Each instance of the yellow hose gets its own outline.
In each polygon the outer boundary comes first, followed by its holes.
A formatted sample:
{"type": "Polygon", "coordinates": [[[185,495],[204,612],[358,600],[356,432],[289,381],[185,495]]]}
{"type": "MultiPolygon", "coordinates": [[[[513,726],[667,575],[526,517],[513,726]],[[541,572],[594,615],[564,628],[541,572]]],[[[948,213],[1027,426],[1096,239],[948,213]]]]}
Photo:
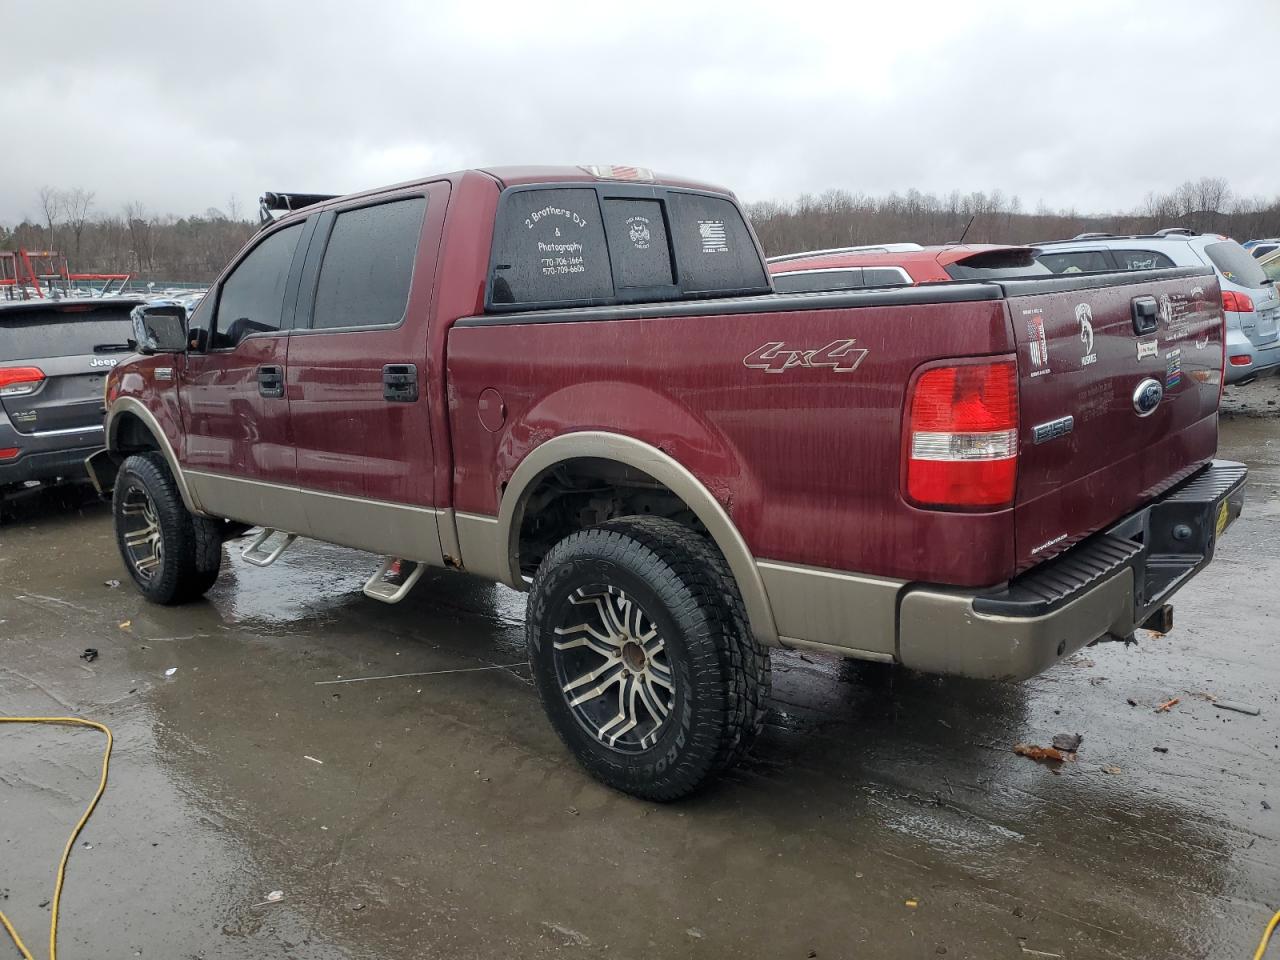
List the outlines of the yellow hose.
{"type": "MultiPolygon", "coordinates": [[[[97,790],[67,841],[58,867],[52,905],[49,941],[49,960],[56,960],[56,944],[60,902],[67,866],[75,841],[90,817],[106,789],[110,758],[113,745],[113,735],[108,727],[98,722],[74,717],[0,717],[0,723],[19,723],[50,724],[84,726],[99,730],[106,736],[106,747],[103,755],[101,776],[97,790]]],[[[35,959],[7,917],[0,911],[0,922],[18,948],[25,960],[35,959]]]]}
{"type": "Polygon", "coordinates": [[[1264,931],[1263,935],[1258,948],[1254,956],[1253,960],[1262,960],[1274,931],[1280,923],[1280,912],[1277,912],[1271,919],[1264,931]]]}

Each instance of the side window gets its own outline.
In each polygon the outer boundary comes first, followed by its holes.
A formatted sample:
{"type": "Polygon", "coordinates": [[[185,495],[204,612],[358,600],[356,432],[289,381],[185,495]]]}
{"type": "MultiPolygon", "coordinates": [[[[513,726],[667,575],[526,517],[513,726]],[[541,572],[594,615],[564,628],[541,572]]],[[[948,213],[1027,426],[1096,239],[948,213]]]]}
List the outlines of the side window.
{"type": "Polygon", "coordinates": [[[778,274],[773,277],[774,289],[780,293],[829,291],[857,289],[863,287],[863,268],[852,268],[845,270],[817,270],[778,274]]]}
{"type": "Polygon", "coordinates": [[[614,293],[610,262],[596,191],[592,189],[564,188],[513,192],[504,204],[502,218],[495,235],[492,287],[493,304],[578,303],[609,299],[614,293]]]}
{"type": "Polygon", "coordinates": [[[768,281],[755,244],[737,208],[726,199],[693,194],[671,192],[674,245],[683,288],[687,292],[710,293],[767,289],[768,281]]]}
{"type": "Polygon", "coordinates": [[[1165,255],[1155,251],[1131,250],[1114,250],[1113,254],[1121,270],[1144,270],[1171,267],[1175,266],[1173,261],[1165,255]]]}
{"type": "Polygon", "coordinates": [[[868,287],[876,287],[909,285],[909,281],[904,279],[902,271],[896,268],[864,268],[864,285],[868,287]]]}
{"type": "Polygon", "coordinates": [[[216,296],[208,294],[202,298],[194,311],[188,319],[188,343],[191,349],[200,352],[208,350],[210,328],[215,311],[216,296]]]}
{"type": "Polygon", "coordinates": [[[426,207],[426,198],[415,197],[337,213],[333,224],[319,273],[312,318],[313,328],[389,325],[399,324],[405,313],[426,207]]]}
{"type": "Polygon", "coordinates": [[[1044,253],[1038,259],[1055,274],[1069,274],[1085,272],[1112,271],[1114,268],[1109,258],[1103,250],[1056,253],[1044,253]]]}
{"type": "Polygon", "coordinates": [[[614,283],[619,289],[641,287],[671,286],[674,282],[666,224],[662,202],[654,200],[606,199],[603,203],[606,230],[613,263],[614,283]]]}
{"type": "Polygon", "coordinates": [[[209,346],[213,349],[231,349],[251,333],[278,331],[281,327],[286,282],[303,224],[297,223],[268,236],[243,259],[223,283],[219,294],[214,329],[209,346]]]}

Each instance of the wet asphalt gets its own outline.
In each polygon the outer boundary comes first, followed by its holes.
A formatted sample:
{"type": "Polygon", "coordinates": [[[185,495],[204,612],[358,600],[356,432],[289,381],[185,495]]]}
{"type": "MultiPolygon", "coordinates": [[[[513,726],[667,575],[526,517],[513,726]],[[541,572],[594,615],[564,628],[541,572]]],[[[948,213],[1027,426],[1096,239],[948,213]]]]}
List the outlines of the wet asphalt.
{"type": "MultiPolygon", "coordinates": [[[[1249,408],[1223,423],[1221,454],[1252,465],[1246,513],[1223,540],[1215,563],[1177,597],[1174,633],[1090,648],[1020,687],[940,679],[792,653],[775,654],[773,712],[756,750],[744,766],[698,797],[669,807],[636,801],[598,785],[579,770],[544,721],[522,657],[523,596],[454,572],[425,577],[406,602],[390,608],[360,595],[375,558],[322,544],[299,544],[267,571],[243,565],[235,545],[209,601],[178,610],[149,606],[131,589],[115,551],[107,508],[77,491],[27,493],[12,503],[0,533],[0,715],[76,714],[108,723],[117,737],[109,789],[72,856],[59,934],[62,958],[417,958],[422,957],[1121,958],[1248,957],[1280,899],[1280,662],[1275,599],[1280,570],[1280,422],[1249,408]],[[1053,769],[1013,754],[1016,742],[1046,744],[1059,732],[1083,735],[1078,761],[1053,769]],[[1210,696],[1260,706],[1259,717],[1219,710],[1210,696]],[[435,674],[337,684],[330,681],[413,673],[435,674]]],[[[43,956],[55,866],[66,836],[96,784],[102,737],[92,731],[0,725],[0,906],[43,956]]]]}

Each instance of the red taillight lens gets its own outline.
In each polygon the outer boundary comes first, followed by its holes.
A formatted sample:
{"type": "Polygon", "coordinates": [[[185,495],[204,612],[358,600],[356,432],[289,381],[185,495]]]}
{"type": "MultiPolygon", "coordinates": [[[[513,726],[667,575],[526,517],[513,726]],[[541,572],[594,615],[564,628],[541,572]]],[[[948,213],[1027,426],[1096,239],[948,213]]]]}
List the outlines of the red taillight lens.
{"type": "Polygon", "coordinates": [[[1222,291],[1222,301],[1224,311],[1241,312],[1252,312],[1255,308],[1252,300],[1248,295],[1233,291],[1222,291]]]}
{"type": "Polygon", "coordinates": [[[44,373],[37,367],[10,367],[0,369],[0,396],[18,396],[34,392],[45,378],[44,373]]]}
{"type": "Polygon", "coordinates": [[[917,505],[954,508],[993,508],[1013,503],[1018,450],[1018,426],[1017,369],[1014,361],[954,365],[929,369],[916,380],[910,403],[906,494],[917,505]]]}
{"type": "Polygon", "coordinates": [[[1245,355],[1234,355],[1229,358],[1230,364],[1236,366],[1246,366],[1252,363],[1252,356],[1247,354],[1245,355]]]}
{"type": "Polygon", "coordinates": [[[16,458],[20,452],[20,448],[0,448],[0,461],[10,460],[16,458]]]}

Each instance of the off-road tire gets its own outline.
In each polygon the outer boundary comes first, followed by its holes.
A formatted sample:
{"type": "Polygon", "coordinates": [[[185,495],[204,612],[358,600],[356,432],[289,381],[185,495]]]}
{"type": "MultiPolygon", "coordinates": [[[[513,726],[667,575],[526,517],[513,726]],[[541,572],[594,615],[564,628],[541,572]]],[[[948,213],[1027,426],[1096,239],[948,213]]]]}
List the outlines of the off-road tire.
{"type": "Polygon", "coordinates": [[[149,452],[127,456],[118,473],[113,494],[113,514],[117,544],[126,568],[140,591],[148,600],[161,605],[177,605],[194,601],[202,597],[216,581],[222,562],[223,528],[221,522],[194,515],[186,509],[168,465],[159,453],[149,452]],[[149,497],[159,524],[164,556],[158,568],[150,577],[143,576],[136,567],[125,542],[126,532],[123,520],[123,508],[132,491],[141,490],[149,497]]]}
{"type": "Polygon", "coordinates": [[[529,596],[526,632],[533,677],[544,707],[556,731],[581,764],[596,778],[621,791],[650,800],[673,801],[693,792],[744,756],[763,724],[770,685],[769,656],[751,634],[739,592],[722,555],[708,539],[672,520],[627,516],[569,535],[547,552],[534,577],[529,596]],[[575,591],[603,584],[626,592],[660,633],[676,690],[666,722],[653,745],[628,754],[612,748],[578,719],[557,673],[554,645],[575,591]]]}

